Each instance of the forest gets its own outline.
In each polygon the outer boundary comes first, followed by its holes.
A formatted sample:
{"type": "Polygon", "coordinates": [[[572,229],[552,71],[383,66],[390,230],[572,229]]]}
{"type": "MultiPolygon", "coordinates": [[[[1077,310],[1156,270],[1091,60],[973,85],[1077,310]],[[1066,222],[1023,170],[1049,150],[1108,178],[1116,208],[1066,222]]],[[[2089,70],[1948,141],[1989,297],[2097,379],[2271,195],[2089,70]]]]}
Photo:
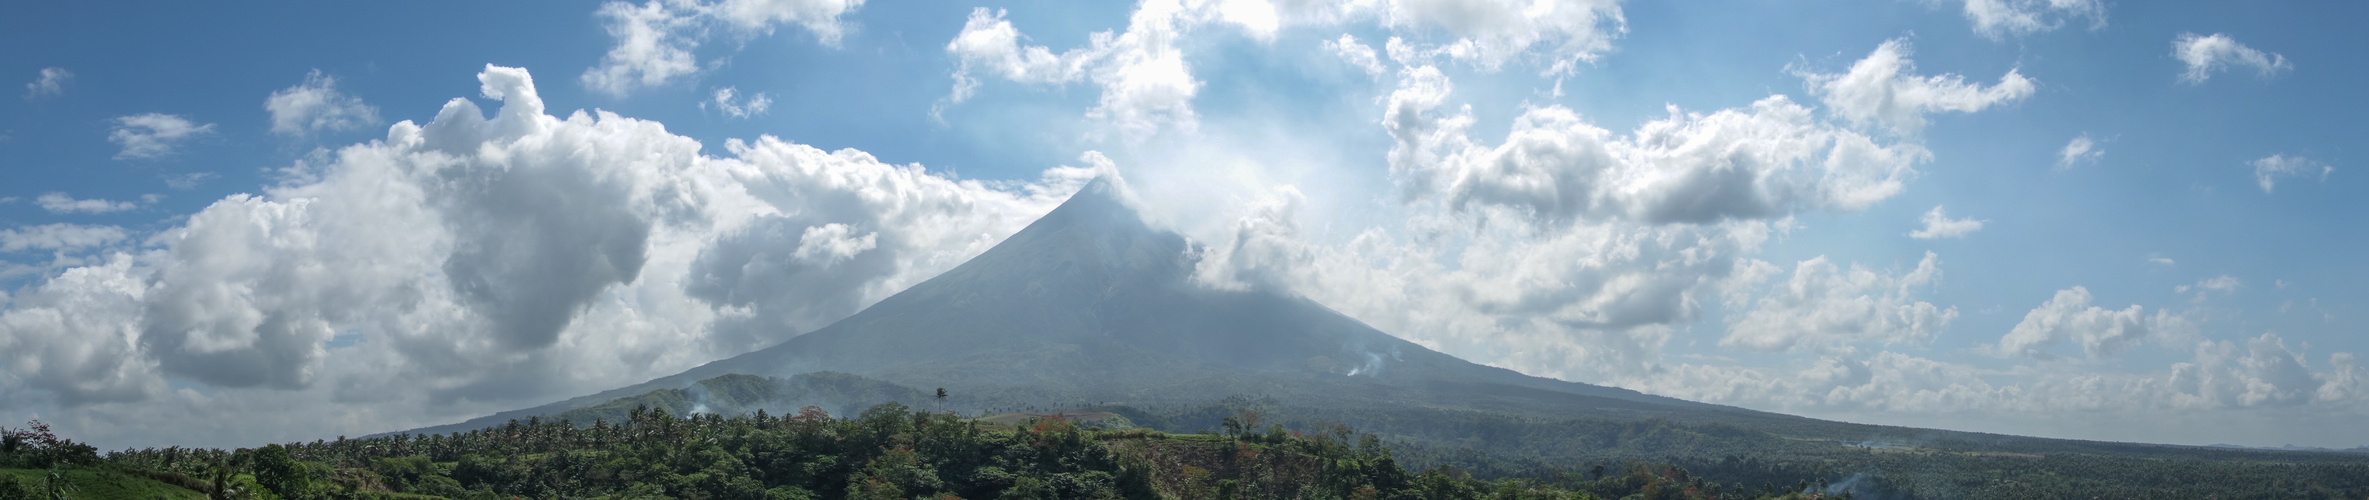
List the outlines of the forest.
{"type": "Polygon", "coordinates": [[[22,429],[0,428],[0,499],[667,498],[720,499],[865,498],[1929,498],[2369,498],[2369,454],[2249,450],[2058,440],[1899,428],[1741,425],[1712,420],[1582,418],[1411,405],[1297,405],[1265,396],[1186,404],[1090,404],[982,406],[864,377],[823,372],[784,379],[731,375],[544,417],[533,417],[457,432],[417,432],[231,450],[174,448],[100,452],[35,422],[22,429]]]}
{"type": "Polygon", "coordinates": [[[1677,499],[1830,497],[1808,481],[1753,486],[1715,483],[1679,467],[1633,463],[1532,477],[1483,477],[1445,466],[1410,472],[1376,436],[1338,426],[1301,432],[1262,422],[1254,411],[1227,417],[1220,429],[1190,435],[1082,425],[1054,414],[1004,426],[889,402],[844,419],[810,407],[791,415],[672,415],[662,409],[635,409],[625,421],[585,424],[537,419],[463,433],[290,443],[232,450],[174,448],[127,450],[100,454],[93,448],[53,434],[43,423],[6,431],[0,457],[0,500],[88,498],[191,498],[281,500],[373,498],[684,498],[688,499],[919,498],[937,499],[1172,498],[1508,499],[1603,498],[1677,499]]]}

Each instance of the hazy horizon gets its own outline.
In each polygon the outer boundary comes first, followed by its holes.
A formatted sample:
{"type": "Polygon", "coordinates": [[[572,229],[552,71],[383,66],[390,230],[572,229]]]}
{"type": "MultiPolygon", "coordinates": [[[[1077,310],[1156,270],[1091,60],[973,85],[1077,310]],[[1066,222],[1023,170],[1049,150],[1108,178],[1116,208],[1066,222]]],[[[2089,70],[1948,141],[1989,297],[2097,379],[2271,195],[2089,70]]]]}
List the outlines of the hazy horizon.
{"type": "Polygon", "coordinates": [[[2369,445],[2369,344],[2360,318],[2369,271],[2353,254],[2369,241],[2355,112],[2369,109],[2357,5],[2114,4],[2096,0],[1870,0],[1812,6],[1454,0],[948,4],[812,0],[647,3],[363,6],[48,5],[13,8],[0,75],[24,88],[0,107],[0,328],[0,427],[38,419],[100,446],[241,446],[428,427],[622,387],[767,346],[826,325],[981,254],[1101,175],[1121,180],[1147,221],[1201,244],[1195,284],[1292,291],[1404,340],[1471,361],[1534,375],[1724,405],[1843,421],[2092,440],[2346,448],[2369,445]]]}

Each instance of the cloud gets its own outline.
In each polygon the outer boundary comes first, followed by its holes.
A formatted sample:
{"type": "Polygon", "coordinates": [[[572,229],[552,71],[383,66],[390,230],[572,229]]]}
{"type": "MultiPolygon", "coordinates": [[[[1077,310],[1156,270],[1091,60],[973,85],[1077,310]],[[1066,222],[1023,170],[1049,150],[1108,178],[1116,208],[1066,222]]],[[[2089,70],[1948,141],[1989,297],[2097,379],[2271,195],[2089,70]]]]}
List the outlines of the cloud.
{"type": "MultiPolygon", "coordinates": [[[[1336,244],[1312,244],[1291,223],[1299,198],[1282,196],[1254,204],[1203,257],[1205,279],[1236,286],[1287,286],[1354,317],[1427,346],[1539,375],[1627,384],[1637,374],[1662,373],[1661,351],[1679,326],[1700,316],[1706,294],[1755,288],[1761,278],[1779,274],[1773,266],[1746,257],[1772,236],[1795,227],[1792,216],[1810,210],[1857,211],[1897,194],[1930,154],[1913,144],[1888,144],[1819,119],[1813,110],[1776,95],[1744,107],[1707,112],[1672,110],[1669,118],[1645,123],[1629,134],[1613,134],[1558,106],[1526,106],[1500,144],[1473,139],[1474,111],[1450,107],[1454,85],[1437,66],[1417,64],[1401,71],[1384,105],[1383,128],[1393,139],[1390,177],[1408,214],[1402,233],[1375,228],[1336,244]]],[[[1739,327],[1783,339],[1765,344],[1838,346],[1854,342],[1923,342],[1956,312],[1906,298],[1902,283],[1931,281],[1935,261],[1906,277],[1833,269],[1822,260],[1796,272],[1805,290],[1791,299],[1767,298],[1766,320],[1739,327]],[[1811,338],[1803,326],[1834,310],[1899,321],[1836,336],[1811,338]]]]}
{"type": "Polygon", "coordinates": [[[2173,40],[2173,56],[2185,64],[2186,70],[2180,77],[2181,81],[2192,84],[2201,84],[2210,78],[2212,74],[2231,66],[2253,67],[2262,78],[2267,79],[2294,68],[2281,54],[2263,52],[2244,45],[2225,34],[2218,33],[2208,36],[2202,36],[2192,33],[2182,33],[2173,40]]]}
{"type": "Polygon", "coordinates": [[[1994,40],[2009,36],[2019,36],[2054,30],[2062,26],[2065,20],[2084,17],[2091,18],[2091,30],[2102,28],[2106,23],[2105,6],[2101,0],[1963,0],[1963,13],[1973,24],[1976,32],[1994,40]]]}
{"type": "Polygon", "coordinates": [[[2047,422],[2071,411],[2093,419],[2127,418],[2161,419],[2167,410],[2187,412],[2243,408],[2289,408],[2316,403],[2321,412],[2345,415],[2362,403],[2364,371],[2354,353],[2332,353],[2326,370],[2314,370],[2275,333],[2235,341],[2199,341],[2189,353],[2192,357],[2160,371],[2133,374],[2089,373],[2045,367],[1998,371],[1889,351],[1868,354],[1836,353],[1798,364],[1798,371],[1688,364],[1671,367],[1664,373],[1638,378],[1635,386],[1652,392],[1693,400],[1811,414],[1844,415],[1891,420],[1908,426],[1935,416],[1971,417],[1998,425],[2011,422],[2048,430],[2047,422]]]}
{"type": "Polygon", "coordinates": [[[2315,395],[2315,402],[2329,402],[2357,401],[2369,396],[2369,370],[2365,370],[2355,353],[2340,352],[2329,355],[2329,361],[2333,373],[2326,377],[2315,395]]]}
{"type": "Polygon", "coordinates": [[[1972,367],[1890,351],[1862,355],[1845,351],[1823,355],[1794,370],[1687,364],[1677,366],[1658,376],[1638,379],[1640,384],[1652,392],[1699,401],[1741,405],[1801,413],[1869,412],[1920,415],[1999,411],[2003,408],[2026,408],[2033,402],[2020,387],[1993,384],[1984,377],[1990,374],[1972,367]]]}
{"type": "Polygon", "coordinates": [[[1591,62],[1612,49],[1611,40],[1626,32],[1625,18],[1617,0],[1590,0],[1546,3],[1511,0],[1393,0],[1381,6],[1385,25],[1407,31],[1437,30],[1448,34],[1453,40],[1428,50],[1464,60],[1484,70],[1494,70],[1516,57],[1536,50],[1549,59],[1545,73],[1566,73],[1575,69],[1578,62],[1591,62]]]}
{"type": "Polygon", "coordinates": [[[198,125],[180,116],[156,113],[116,117],[117,124],[110,133],[109,140],[123,148],[114,159],[154,159],[172,155],[179,142],[213,132],[214,124],[198,125]]]}
{"type": "Polygon", "coordinates": [[[2192,290],[2198,292],[2193,300],[2197,302],[2203,302],[2207,297],[2207,292],[2219,292],[2225,295],[2233,293],[2242,286],[2242,282],[2236,278],[2226,275],[2202,280],[2193,285],[2178,285],[2174,287],[2174,293],[2186,293],[2192,290]]]}
{"type": "Polygon", "coordinates": [[[0,230],[0,252],[17,252],[26,250],[65,251],[108,246],[128,239],[128,234],[122,227],[99,225],[84,225],[65,223],[54,223],[45,225],[20,227],[13,229],[0,230]]]}
{"type": "Polygon", "coordinates": [[[701,69],[693,50],[718,32],[744,37],[770,35],[778,25],[795,24],[814,34],[822,45],[835,46],[848,29],[839,18],[861,7],[863,0],[725,0],[713,4],[690,0],[651,0],[638,6],[627,2],[605,2],[595,13],[616,43],[603,57],[599,65],[586,70],[579,79],[588,88],[622,98],[637,88],[662,86],[701,69]]]}
{"type": "Polygon", "coordinates": [[[1209,287],[1231,290],[1288,290],[1297,277],[1291,274],[1305,269],[1313,263],[1315,255],[1311,247],[1299,239],[1300,232],[1296,219],[1300,207],[1306,203],[1306,196],[1293,186],[1280,186],[1266,199],[1249,207],[1248,212],[1237,219],[1229,246],[1205,254],[1196,265],[1196,281],[1209,287]]]}
{"type": "Polygon", "coordinates": [[[1404,227],[1366,229],[1330,243],[1311,242],[1292,220],[1306,206],[1292,196],[1261,197],[1212,240],[1201,271],[1209,283],[1232,286],[1285,286],[1369,323],[1428,347],[1537,375],[1600,383],[1635,384],[1673,368],[1662,361],[1662,349],[1685,324],[1701,316],[1712,294],[1729,296],[1731,319],[1765,299],[1764,320],[1738,326],[1769,349],[1845,349],[1857,342],[1919,343],[1936,333],[1957,311],[1912,299],[1904,283],[1929,283],[1938,260],[1906,275],[1891,276],[1819,262],[1795,269],[1803,291],[1759,298],[1761,280],[1783,274],[1772,265],[1749,258],[1765,241],[1798,227],[1793,217],[1808,211],[1858,211],[1899,194],[1931,153],[1912,143],[1880,139],[1846,128],[1779,94],[1736,108],[1697,112],[1676,109],[1623,135],[1601,128],[1560,106],[1525,105],[1499,142],[1475,139],[1476,111],[1454,102],[1455,86],[1444,70],[1417,60],[1397,73],[1380,124],[1394,142],[1386,157],[1404,227]],[[1809,326],[1847,312],[1875,323],[1832,336],[1809,326]]]}
{"type": "Polygon", "coordinates": [[[2003,356],[2027,356],[2039,359],[2053,359],[2047,348],[2067,340],[2078,343],[2087,357],[2094,359],[2110,357],[2151,338],[2174,340],[2197,336],[2196,326],[2184,317],[2159,310],[2152,316],[2146,315],[2143,307],[2135,305],[2117,311],[2091,305],[2092,295],[2085,287],[2077,287],[2058,291],[2049,301],[2032,310],[2007,334],[2000,339],[1993,352],[2003,356]]]}
{"type": "MultiPolygon", "coordinates": [[[[1049,47],[1023,44],[1025,38],[1000,10],[977,8],[945,50],[958,61],[952,91],[937,111],[972,98],[988,76],[1024,84],[1057,85],[1089,80],[1101,90],[1101,99],[1086,117],[1109,124],[1129,141],[1139,141],[1164,129],[1193,132],[1200,121],[1191,104],[1203,85],[1187,62],[1179,40],[1205,25],[1237,27],[1254,39],[1269,40],[1278,29],[1294,25],[1334,25],[1356,17],[1377,16],[1384,27],[1410,34],[1446,33],[1448,41],[1415,49],[1427,58],[1445,55],[1491,72],[1518,56],[1536,53],[1548,58],[1546,73],[1564,73],[1610,49],[1610,40],[1626,29],[1617,0],[1541,3],[1500,0],[1392,0],[1385,2],[1289,2],[1279,5],[1262,0],[1181,2],[1148,1],[1137,4],[1124,31],[1094,33],[1087,45],[1055,54],[1049,47]]],[[[1335,40],[1327,46],[1352,52],[1353,63],[1363,64],[1362,53],[1335,40]]],[[[1378,75],[1378,62],[1363,67],[1378,75]]],[[[1393,47],[1411,43],[1393,37],[1393,47]]]]}
{"type": "Polygon", "coordinates": [[[1379,78],[1386,70],[1374,48],[1358,41],[1352,35],[1344,34],[1338,39],[1323,41],[1323,47],[1339,56],[1347,63],[1364,71],[1370,76],[1379,78]]]}
{"type": "Polygon", "coordinates": [[[705,108],[712,103],[716,108],[727,116],[737,118],[747,118],[763,115],[771,105],[772,99],[763,93],[758,93],[745,99],[737,99],[737,90],[733,86],[716,90],[711,101],[701,102],[701,107],[705,108]]]}
{"type": "Polygon", "coordinates": [[[2232,293],[2243,284],[2239,280],[2230,276],[2225,275],[2200,281],[2194,285],[2181,285],[2175,288],[2175,292],[2184,293],[2192,289],[2203,291],[2217,291],[2225,293],[2232,293]]]}
{"type": "Polygon", "coordinates": [[[813,34],[825,45],[836,45],[849,28],[839,18],[861,7],[865,0],[725,0],[713,7],[714,15],[742,30],[769,33],[779,24],[797,24],[813,34]]]}
{"type": "MultiPolygon", "coordinates": [[[[215,408],[230,440],[260,441],[420,426],[514,405],[645,380],[810,331],[967,260],[1041,215],[1111,165],[1048,168],[1039,180],[986,183],[946,178],[915,165],[888,165],[859,150],[829,152],[769,137],[726,141],[727,156],[704,156],[699,141],[665,132],[663,125],[596,111],[549,116],[526,70],[490,66],[478,76],[484,97],[502,102],[490,116],[471,99],[453,99],[429,123],[397,122],[384,138],[322,154],[313,172],[255,194],[224,197],[149,240],[148,247],[69,268],[12,299],[0,318],[0,390],[55,404],[58,415],[137,414],[153,419],[183,418],[134,410],[142,404],[215,408]],[[313,419],[241,423],[219,409],[301,401],[291,412],[369,412],[364,422],[315,413],[313,419]],[[168,379],[196,385],[167,391],[168,379]]],[[[18,229],[7,234],[26,247],[113,244],[64,239],[68,230],[18,229]]],[[[90,423],[134,436],[159,421],[125,417],[90,423]]]]}
{"type": "Polygon", "coordinates": [[[1751,308],[1729,322],[1729,333],[1718,345],[1756,351],[1830,350],[1857,343],[1905,344],[1916,345],[1927,344],[1959,315],[1955,307],[1945,309],[1910,297],[1915,289],[1930,285],[1940,277],[1937,255],[1928,251],[1915,269],[1899,276],[1884,275],[1855,265],[1845,270],[1823,256],[1798,263],[1792,277],[1761,297],[1751,308]]]}
{"type": "Polygon", "coordinates": [[[54,214],[72,214],[76,213],[101,214],[132,210],[138,208],[138,204],[127,201],[118,202],[101,199],[75,199],[63,192],[50,192],[38,196],[34,201],[44,209],[54,214]]]}
{"type": "Polygon", "coordinates": [[[1021,83],[1063,84],[1089,79],[1102,90],[1099,102],[1086,116],[1112,125],[1127,139],[1140,140],[1166,127],[1189,132],[1197,127],[1198,119],[1190,104],[1201,87],[1175,43],[1185,25],[1202,21],[1186,17],[1213,15],[1212,11],[1183,12],[1178,6],[1147,2],[1131,14],[1127,30],[1115,35],[1106,31],[1092,36],[1090,45],[1054,55],[1048,47],[1019,45],[1024,36],[998,11],[975,8],[962,31],[945,48],[958,62],[949,103],[960,103],[976,93],[982,73],[1021,83]]]}
{"type": "Polygon", "coordinates": [[[139,359],[138,327],[121,319],[137,316],[146,287],[143,276],[134,270],[131,255],[116,253],[102,264],[68,269],[7,301],[8,309],[0,312],[0,386],[11,393],[9,404],[24,404],[46,399],[68,406],[140,400],[163,391],[166,384],[152,361],[139,359]]]}
{"type": "Polygon", "coordinates": [[[659,0],[652,0],[640,6],[622,2],[604,3],[595,15],[605,18],[604,28],[618,44],[603,56],[600,65],[586,70],[580,78],[585,87],[622,97],[637,88],[663,85],[674,79],[697,71],[698,63],[691,51],[700,41],[693,33],[678,33],[693,30],[696,14],[678,12],[671,7],[684,6],[682,2],[663,3],[659,0]]]}
{"type": "Polygon", "coordinates": [[[1424,66],[1403,71],[1400,87],[1389,96],[1383,125],[1397,141],[1388,155],[1394,179],[1409,200],[1440,192],[1452,207],[1496,206],[1521,211],[1540,224],[1564,224],[1585,219],[1621,218],[1653,223],[1708,223],[1731,219],[1776,219],[1807,209],[1859,210],[1897,194],[1930,152],[1912,143],[1881,144],[1869,137],[1816,120],[1813,111],[1777,94],[1743,108],[1691,114],[1670,106],[1670,117],[1646,123],[1625,138],[1583,121],[1575,112],[1560,106],[1532,107],[1517,117],[1504,143],[1491,148],[1476,144],[1464,134],[1473,121],[1469,109],[1443,117],[1437,110],[1453,87],[1434,67],[1424,66]]]}
{"type": "Polygon", "coordinates": [[[2060,169],[2067,169],[2080,164],[2094,164],[2101,160],[2105,152],[2097,147],[2096,143],[2085,133],[2069,141],[2059,152],[2059,158],[2055,166],[2060,169]]]}
{"type": "Polygon", "coordinates": [[[1960,75],[1946,74],[1924,77],[1914,75],[1915,64],[1908,58],[1914,50],[1905,39],[1892,39],[1885,42],[1843,74],[1826,74],[1795,70],[1806,82],[1811,93],[1820,97],[1830,111],[1860,125],[1874,124],[1883,126],[1897,134],[1914,135],[1926,124],[1925,115],[1943,111],[1976,112],[1992,106],[2022,100],[2035,92],[2035,84],[2012,68],[1991,87],[1965,83],[1960,75]]]}
{"type": "Polygon", "coordinates": [[[273,92],[266,100],[264,106],[271,116],[271,132],[286,136],[304,136],[323,131],[346,131],[359,129],[380,123],[377,109],[365,103],[360,98],[341,93],[335,88],[336,80],[316,69],[309,72],[302,84],[273,92]]]}
{"type": "Polygon", "coordinates": [[[1938,205],[1933,209],[1927,212],[1920,219],[1923,227],[1908,234],[1914,239],[1958,238],[1982,228],[1986,221],[1969,218],[1963,219],[1951,219],[1946,216],[1942,206],[1938,205]]]}
{"type": "Polygon", "coordinates": [[[802,231],[796,251],[792,255],[799,260],[826,267],[849,259],[863,252],[877,248],[877,232],[866,233],[859,237],[852,235],[853,231],[849,225],[833,223],[820,226],[811,226],[802,231]]]}
{"type": "Polygon", "coordinates": [[[1074,50],[1057,56],[1044,46],[1021,46],[1020,41],[1025,38],[1005,17],[1006,12],[982,7],[973,10],[961,32],[946,46],[947,52],[958,57],[958,68],[954,76],[956,83],[950,99],[955,102],[964,101],[974,94],[979,84],[976,73],[984,72],[1020,83],[1066,83],[1075,81],[1085,76],[1087,63],[1097,55],[1090,51],[1074,50]]]}
{"type": "MultiPolygon", "coordinates": [[[[2283,339],[2275,334],[2267,333],[2244,341],[2243,346],[2227,341],[2202,342],[2196,346],[2196,361],[2174,364],[2169,384],[2181,406],[2204,408],[2291,406],[2308,402],[2316,398],[2337,401],[2353,395],[2343,393],[2352,388],[2324,391],[2323,379],[2309,370],[2300,356],[2285,347],[2283,339]]],[[[2347,363],[2335,374],[2342,383],[2356,383],[2359,372],[2357,366],[2347,363]]],[[[2348,362],[2353,358],[2348,352],[2341,359],[2332,357],[2331,362],[2348,362]]]]}
{"type": "Polygon", "coordinates": [[[28,100],[62,95],[66,84],[71,81],[74,76],[72,72],[60,67],[47,67],[39,70],[39,77],[25,85],[26,91],[24,98],[28,100]]]}
{"type": "Polygon", "coordinates": [[[2176,262],[2170,258],[2158,255],[2150,254],[2146,259],[2149,263],[2166,266],[2175,266],[2176,262]]]}
{"type": "Polygon", "coordinates": [[[187,173],[166,176],[165,181],[168,187],[172,189],[185,191],[194,189],[205,182],[219,176],[212,172],[191,172],[187,173]]]}
{"type": "Polygon", "coordinates": [[[2285,177],[2307,177],[2316,172],[2320,181],[2324,182],[2327,176],[2333,173],[2334,167],[2309,158],[2287,156],[2283,154],[2275,154],[2268,157],[2261,158],[2248,163],[2252,167],[2258,184],[2266,194],[2271,193],[2278,178],[2285,177]]]}

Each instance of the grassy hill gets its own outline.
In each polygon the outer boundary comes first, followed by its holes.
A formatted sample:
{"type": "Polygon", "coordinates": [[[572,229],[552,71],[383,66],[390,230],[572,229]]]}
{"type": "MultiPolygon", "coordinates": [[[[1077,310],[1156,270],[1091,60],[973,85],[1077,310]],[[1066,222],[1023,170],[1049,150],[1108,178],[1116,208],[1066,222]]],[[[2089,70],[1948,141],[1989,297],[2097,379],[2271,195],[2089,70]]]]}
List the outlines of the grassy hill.
{"type": "MultiPolygon", "coordinates": [[[[59,471],[68,486],[65,490],[70,498],[85,500],[205,500],[209,496],[203,492],[163,482],[146,474],[109,467],[69,467],[59,471]]],[[[45,498],[51,469],[0,469],[0,498],[45,498]],[[12,496],[11,488],[19,488],[22,496],[12,496]]]]}

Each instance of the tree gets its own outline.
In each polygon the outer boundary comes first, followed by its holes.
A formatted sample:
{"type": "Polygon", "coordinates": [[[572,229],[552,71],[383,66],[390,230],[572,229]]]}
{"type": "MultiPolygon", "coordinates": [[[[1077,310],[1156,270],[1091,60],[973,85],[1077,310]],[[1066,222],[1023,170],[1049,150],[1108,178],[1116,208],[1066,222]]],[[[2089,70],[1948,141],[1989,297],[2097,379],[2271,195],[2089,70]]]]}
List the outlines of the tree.
{"type": "Polygon", "coordinates": [[[286,448],[276,443],[258,450],[255,455],[253,468],[256,481],[262,487],[287,500],[301,500],[309,497],[310,477],[309,471],[290,456],[286,448]]]}

